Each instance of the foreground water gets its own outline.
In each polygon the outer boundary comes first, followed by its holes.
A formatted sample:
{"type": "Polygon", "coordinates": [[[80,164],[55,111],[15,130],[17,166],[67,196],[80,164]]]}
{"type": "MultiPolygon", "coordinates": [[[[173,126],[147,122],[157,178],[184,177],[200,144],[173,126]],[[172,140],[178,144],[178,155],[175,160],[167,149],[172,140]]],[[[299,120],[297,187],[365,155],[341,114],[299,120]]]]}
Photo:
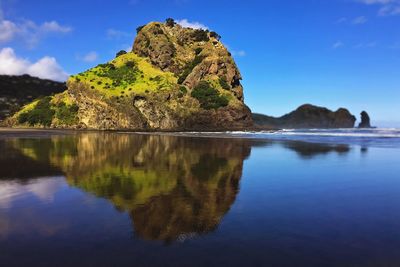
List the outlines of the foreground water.
{"type": "Polygon", "coordinates": [[[278,133],[247,133],[171,134],[165,135],[120,133],[0,132],[0,266],[257,266],[400,266],[400,136],[389,136],[377,129],[370,132],[353,131],[345,135],[336,131],[285,131],[278,133]]]}

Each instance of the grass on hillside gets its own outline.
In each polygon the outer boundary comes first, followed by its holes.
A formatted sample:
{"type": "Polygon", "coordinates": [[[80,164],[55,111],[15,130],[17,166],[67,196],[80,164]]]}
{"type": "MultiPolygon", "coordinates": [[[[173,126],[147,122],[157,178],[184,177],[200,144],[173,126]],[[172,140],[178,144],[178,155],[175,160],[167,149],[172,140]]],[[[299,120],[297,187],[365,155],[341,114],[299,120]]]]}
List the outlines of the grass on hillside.
{"type": "Polygon", "coordinates": [[[23,107],[16,115],[17,120],[21,124],[27,124],[30,126],[40,125],[48,127],[50,126],[55,118],[57,119],[57,123],[63,125],[72,125],[77,122],[78,107],[68,96],[67,92],[62,93],[54,96],[49,96],[38,99],[31,103],[23,107]]]}
{"type": "Polygon", "coordinates": [[[86,84],[90,88],[98,91],[109,97],[123,97],[133,93],[138,94],[151,92],[161,90],[167,90],[176,87],[177,79],[173,73],[163,71],[156,68],[146,59],[140,57],[133,53],[127,53],[119,56],[108,63],[99,65],[87,71],[74,76],[71,76],[70,81],[81,82],[86,84]]]}

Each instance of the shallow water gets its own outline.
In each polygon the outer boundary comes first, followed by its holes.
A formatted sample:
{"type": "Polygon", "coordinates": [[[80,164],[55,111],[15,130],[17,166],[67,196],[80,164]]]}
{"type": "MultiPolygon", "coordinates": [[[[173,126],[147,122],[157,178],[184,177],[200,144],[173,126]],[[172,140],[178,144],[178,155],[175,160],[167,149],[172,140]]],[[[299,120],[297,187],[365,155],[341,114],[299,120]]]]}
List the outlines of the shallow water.
{"type": "Polygon", "coordinates": [[[282,133],[228,133],[201,135],[193,133],[184,136],[147,134],[112,133],[20,134],[16,137],[3,133],[0,137],[0,266],[292,266],[400,266],[400,148],[398,139],[378,136],[290,135],[282,133]]]}

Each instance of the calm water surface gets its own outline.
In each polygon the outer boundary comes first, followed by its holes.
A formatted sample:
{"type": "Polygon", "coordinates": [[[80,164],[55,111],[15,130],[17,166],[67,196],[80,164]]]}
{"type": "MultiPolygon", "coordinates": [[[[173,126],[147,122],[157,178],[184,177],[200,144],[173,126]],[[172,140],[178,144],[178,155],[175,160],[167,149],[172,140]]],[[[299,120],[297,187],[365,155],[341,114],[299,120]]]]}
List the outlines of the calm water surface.
{"type": "Polygon", "coordinates": [[[125,133],[33,134],[0,134],[0,266],[175,266],[288,266],[292,267],[335,266],[400,266],[400,149],[391,138],[378,142],[334,142],[300,140],[269,138],[232,138],[129,134],[125,133]]]}

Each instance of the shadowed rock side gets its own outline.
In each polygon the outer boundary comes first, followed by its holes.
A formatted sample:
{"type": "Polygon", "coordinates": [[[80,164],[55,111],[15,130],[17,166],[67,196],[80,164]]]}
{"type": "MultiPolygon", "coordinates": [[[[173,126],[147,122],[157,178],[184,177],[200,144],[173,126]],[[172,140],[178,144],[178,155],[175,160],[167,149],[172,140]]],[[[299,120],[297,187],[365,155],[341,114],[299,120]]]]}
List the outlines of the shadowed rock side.
{"type": "MultiPolygon", "coordinates": [[[[63,175],[62,171],[58,168],[53,166],[45,161],[41,161],[26,155],[17,148],[14,147],[17,141],[13,140],[0,140],[0,180],[23,180],[23,181],[36,178],[63,175]]],[[[20,144],[17,145],[19,148],[20,144]]]]}
{"type": "Polygon", "coordinates": [[[235,199],[239,189],[239,182],[242,174],[243,160],[249,156],[251,147],[247,140],[194,139],[163,136],[102,135],[96,134],[89,134],[76,137],[54,137],[40,142],[36,139],[20,140],[12,145],[28,152],[32,158],[59,167],[65,173],[68,183],[100,197],[110,200],[118,210],[129,213],[137,236],[149,240],[160,240],[168,242],[210,232],[216,228],[223,217],[229,210],[235,199]]]}
{"type": "Polygon", "coordinates": [[[360,128],[371,128],[370,119],[370,118],[367,112],[366,111],[362,111],[360,115],[361,115],[361,121],[358,126],[360,128]]]}
{"type": "Polygon", "coordinates": [[[101,64],[82,73],[70,77],[67,83],[68,90],[53,97],[31,103],[6,122],[8,126],[22,125],[27,126],[61,128],[155,130],[211,130],[244,129],[253,126],[250,109],[244,104],[243,89],[240,82],[242,77],[231,55],[220,41],[218,33],[182,27],[170,20],[165,23],[153,22],[138,28],[138,33],[131,52],[120,51],[114,59],[105,64],[101,64]]]}
{"type": "Polygon", "coordinates": [[[6,118],[6,117],[11,116],[25,105],[31,102],[35,99],[42,96],[47,96],[65,91],[66,87],[65,83],[58,82],[32,77],[28,75],[16,76],[0,75],[0,122],[6,118]]]}
{"type": "Polygon", "coordinates": [[[356,119],[347,109],[341,108],[334,112],[326,108],[306,104],[301,106],[294,111],[279,118],[258,114],[253,114],[253,120],[257,127],[262,128],[353,128],[355,123],[356,119]]]}

